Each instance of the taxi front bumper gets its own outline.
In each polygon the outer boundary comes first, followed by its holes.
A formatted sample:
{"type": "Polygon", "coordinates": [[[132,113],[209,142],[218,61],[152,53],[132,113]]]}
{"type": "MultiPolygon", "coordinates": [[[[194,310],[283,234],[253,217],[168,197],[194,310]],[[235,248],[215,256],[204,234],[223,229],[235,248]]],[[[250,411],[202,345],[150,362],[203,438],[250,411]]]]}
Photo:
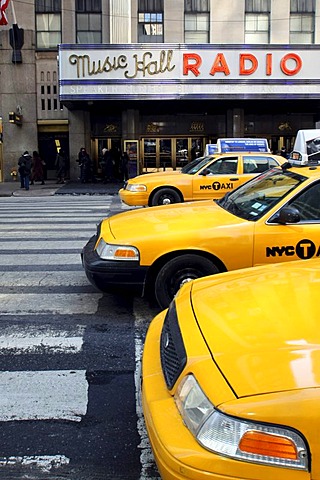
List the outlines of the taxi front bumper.
{"type": "Polygon", "coordinates": [[[87,277],[91,284],[101,291],[110,291],[116,288],[127,288],[137,293],[143,293],[146,276],[148,267],[141,267],[139,262],[115,260],[102,260],[98,255],[94,249],[97,237],[93,236],[84,247],[81,253],[81,260],[87,277]]]}
{"type": "Polygon", "coordinates": [[[148,196],[147,192],[133,192],[126,190],[123,188],[119,190],[119,194],[121,201],[127,205],[132,206],[148,206],[148,196]]]}

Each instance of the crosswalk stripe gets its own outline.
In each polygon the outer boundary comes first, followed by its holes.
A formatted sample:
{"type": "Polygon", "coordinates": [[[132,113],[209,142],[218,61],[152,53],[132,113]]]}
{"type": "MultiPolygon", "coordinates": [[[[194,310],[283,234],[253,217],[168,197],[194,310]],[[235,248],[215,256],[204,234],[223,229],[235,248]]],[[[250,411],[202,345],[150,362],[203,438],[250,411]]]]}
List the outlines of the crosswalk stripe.
{"type": "Polygon", "coordinates": [[[1,255],[1,263],[3,266],[8,265],[55,265],[59,264],[62,265],[79,264],[81,263],[80,256],[80,249],[78,254],[74,253],[70,254],[68,253],[62,253],[56,254],[46,255],[39,253],[25,255],[20,255],[15,257],[11,255],[7,255],[5,254],[1,255]]]}
{"type": "Polygon", "coordinates": [[[66,271],[47,271],[42,274],[38,272],[30,271],[25,272],[21,271],[6,271],[6,274],[1,277],[1,286],[4,287],[13,285],[16,287],[37,287],[40,289],[44,287],[65,286],[82,286],[89,284],[84,271],[80,272],[75,277],[74,272],[66,271]]]}
{"type": "Polygon", "coordinates": [[[58,327],[47,326],[40,328],[34,325],[10,325],[8,328],[2,327],[0,338],[0,356],[6,354],[16,355],[40,353],[42,354],[47,353],[53,354],[60,353],[73,354],[78,353],[82,350],[83,342],[83,337],[85,330],[85,326],[77,326],[72,332],[58,327]]]}
{"type": "Polygon", "coordinates": [[[89,314],[93,315],[97,313],[98,303],[99,299],[103,296],[100,292],[87,294],[83,293],[53,294],[50,293],[46,294],[39,293],[35,294],[24,293],[23,298],[17,291],[17,294],[0,294],[1,316],[14,315],[34,315],[53,314],[69,315],[74,314],[89,314]]]}
{"type": "MultiPolygon", "coordinates": [[[[81,250],[85,242],[81,239],[80,240],[72,238],[70,239],[66,238],[65,240],[58,240],[48,241],[47,239],[43,242],[43,246],[46,250],[49,249],[68,251],[69,248],[73,249],[77,248],[81,250]]],[[[39,250],[39,240],[32,241],[28,240],[27,243],[24,239],[17,241],[13,241],[9,243],[0,240],[0,248],[1,254],[4,254],[14,250],[15,249],[20,251],[23,250],[39,250]]]]}
{"type": "Polygon", "coordinates": [[[59,419],[80,422],[82,418],[86,413],[88,398],[88,384],[85,370],[57,370],[53,371],[12,371],[0,372],[0,421],[34,420],[59,419]]]}

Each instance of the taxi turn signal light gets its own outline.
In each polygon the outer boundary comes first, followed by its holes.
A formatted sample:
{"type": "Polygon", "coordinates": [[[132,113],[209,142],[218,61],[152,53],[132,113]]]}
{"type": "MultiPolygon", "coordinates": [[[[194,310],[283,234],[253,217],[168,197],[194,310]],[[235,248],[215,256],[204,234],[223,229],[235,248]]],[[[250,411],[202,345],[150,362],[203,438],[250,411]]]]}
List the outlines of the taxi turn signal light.
{"type": "Polygon", "coordinates": [[[283,437],[256,431],[248,431],[243,436],[239,445],[240,450],[248,453],[266,456],[276,457],[293,460],[297,460],[298,454],[296,447],[290,439],[283,437]]]}

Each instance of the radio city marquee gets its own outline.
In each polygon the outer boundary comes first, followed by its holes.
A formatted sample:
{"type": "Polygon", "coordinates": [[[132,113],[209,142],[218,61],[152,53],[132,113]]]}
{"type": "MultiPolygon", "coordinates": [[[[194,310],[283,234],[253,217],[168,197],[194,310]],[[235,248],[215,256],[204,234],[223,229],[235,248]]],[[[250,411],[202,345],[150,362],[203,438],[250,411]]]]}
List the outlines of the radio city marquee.
{"type": "Polygon", "coordinates": [[[140,44],[120,45],[72,45],[60,44],[59,49],[59,92],[61,101],[105,99],[183,99],[262,98],[320,98],[320,47],[300,46],[294,49],[289,46],[253,46],[233,45],[228,47],[212,45],[184,45],[158,44],[153,46],[140,44]]]}

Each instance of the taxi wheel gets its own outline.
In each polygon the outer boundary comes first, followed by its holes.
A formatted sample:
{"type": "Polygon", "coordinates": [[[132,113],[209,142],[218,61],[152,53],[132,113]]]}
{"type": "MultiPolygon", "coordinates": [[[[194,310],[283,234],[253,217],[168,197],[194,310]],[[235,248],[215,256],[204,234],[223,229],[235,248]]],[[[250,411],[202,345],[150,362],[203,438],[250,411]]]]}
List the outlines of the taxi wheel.
{"type": "Polygon", "coordinates": [[[196,254],[187,254],[175,258],[166,263],[161,269],[158,274],[155,281],[155,296],[159,306],[163,309],[167,308],[177,292],[182,285],[197,278],[217,273],[219,273],[218,267],[208,259],[196,254]]]}
{"type": "Polygon", "coordinates": [[[154,194],[154,195],[151,202],[152,206],[171,204],[179,203],[182,201],[180,195],[175,190],[168,188],[164,188],[159,190],[154,194]]]}

